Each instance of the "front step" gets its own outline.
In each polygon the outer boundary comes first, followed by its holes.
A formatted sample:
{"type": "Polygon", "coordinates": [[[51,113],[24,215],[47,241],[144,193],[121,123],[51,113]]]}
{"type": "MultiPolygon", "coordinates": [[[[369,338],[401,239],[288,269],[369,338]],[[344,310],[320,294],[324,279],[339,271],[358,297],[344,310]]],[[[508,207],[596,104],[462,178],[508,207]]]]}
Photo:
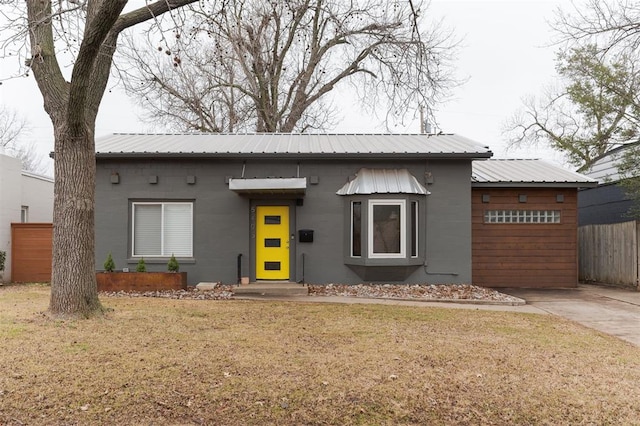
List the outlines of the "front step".
{"type": "Polygon", "coordinates": [[[246,285],[234,286],[233,289],[234,295],[241,297],[244,296],[258,296],[281,297],[285,297],[304,296],[308,295],[308,288],[301,284],[286,282],[257,282],[246,285]]]}

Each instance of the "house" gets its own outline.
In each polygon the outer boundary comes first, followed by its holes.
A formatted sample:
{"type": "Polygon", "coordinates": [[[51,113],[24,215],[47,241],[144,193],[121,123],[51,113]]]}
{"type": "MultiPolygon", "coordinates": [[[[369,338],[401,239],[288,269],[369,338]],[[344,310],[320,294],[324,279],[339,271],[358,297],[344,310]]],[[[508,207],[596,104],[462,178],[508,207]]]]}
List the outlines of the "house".
{"type": "MultiPolygon", "coordinates": [[[[28,172],[22,170],[22,164],[19,159],[0,154],[0,250],[6,252],[7,256],[3,278],[4,282],[13,280],[12,264],[15,264],[15,253],[12,247],[16,245],[13,236],[17,224],[47,223],[46,227],[50,229],[53,216],[53,179],[28,172]]],[[[46,267],[50,272],[50,252],[49,255],[49,263],[46,267]]]]}
{"type": "Polygon", "coordinates": [[[599,182],[598,186],[581,190],[578,197],[579,211],[579,225],[608,224],[625,222],[633,219],[628,214],[634,202],[627,195],[619,183],[622,178],[618,171],[618,165],[627,149],[637,146],[637,143],[620,146],[610,151],[595,162],[584,174],[589,177],[599,182]]]}
{"type": "MultiPolygon", "coordinates": [[[[406,135],[258,134],[236,135],[212,134],[168,135],[116,134],[96,139],[96,266],[98,270],[110,252],[118,269],[133,269],[142,256],[150,270],[165,270],[168,258],[175,254],[191,285],[204,281],[239,282],[242,276],[254,280],[318,283],[402,282],[407,283],[469,283],[473,281],[472,216],[477,213],[473,206],[476,188],[497,203],[500,193],[521,189],[517,184],[501,180],[472,182],[472,168],[493,156],[490,148],[458,135],[406,135]]],[[[535,212],[538,228],[552,235],[558,228],[558,220],[575,229],[575,191],[590,180],[571,172],[567,182],[547,182],[540,176],[541,185],[554,189],[552,208],[533,191],[537,184],[531,180],[527,210],[535,212]],[[572,203],[574,212],[572,218],[568,208],[572,203]]],[[[496,233],[504,233],[507,204],[491,204],[496,233]]],[[[577,281],[561,284],[574,287],[577,281]]]]}

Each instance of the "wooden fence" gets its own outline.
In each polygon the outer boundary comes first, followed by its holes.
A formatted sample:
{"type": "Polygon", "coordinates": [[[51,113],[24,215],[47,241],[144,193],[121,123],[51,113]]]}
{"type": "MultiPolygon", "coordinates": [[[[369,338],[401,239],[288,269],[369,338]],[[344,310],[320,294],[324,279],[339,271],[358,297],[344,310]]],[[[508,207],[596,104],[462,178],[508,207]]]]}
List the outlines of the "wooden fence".
{"type": "Polygon", "coordinates": [[[52,246],[52,223],[11,223],[11,229],[12,235],[11,276],[12,282],[47,282],[51,281],[52,246]]]}
{"type": "Polygon", "coordinates": [[[623,223],[581,226],[578,230],[579,260],[579,280],[586,282],[596,282],[636,289],[638,288],[640,255],[639,245],[640,241],[640,221],[630,221],[623,223]]]}

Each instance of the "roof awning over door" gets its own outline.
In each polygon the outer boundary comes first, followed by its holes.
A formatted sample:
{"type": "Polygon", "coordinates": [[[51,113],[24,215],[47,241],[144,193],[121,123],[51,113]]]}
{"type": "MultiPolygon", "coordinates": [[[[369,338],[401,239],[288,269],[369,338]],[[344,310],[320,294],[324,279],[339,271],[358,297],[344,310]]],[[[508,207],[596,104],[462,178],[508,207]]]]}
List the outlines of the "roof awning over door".
{"type": "Polygon", "coordinates": [[[341,195],[370,194],[378,194],[382,193],[397,194],[413,194],[430,195],[429,191],[421,184],[418,181],[407,169],[374,169],[362,168],[356,173],[356,178],[345,184],[336,194],[341,195]]]}
{"type": "Polygon", "coordinates": [[[252,178],[248,179],[242,178],[229,178],[229,189],[240,194],[304,194],[307,187],[307,178],[252,178]]]}

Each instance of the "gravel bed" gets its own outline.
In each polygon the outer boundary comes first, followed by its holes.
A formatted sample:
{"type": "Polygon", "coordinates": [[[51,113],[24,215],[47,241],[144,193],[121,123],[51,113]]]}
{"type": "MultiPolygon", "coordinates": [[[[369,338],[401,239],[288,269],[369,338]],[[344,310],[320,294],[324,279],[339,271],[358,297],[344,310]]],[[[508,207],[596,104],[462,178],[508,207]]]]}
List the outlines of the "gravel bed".
{"type": "Polygon", "coordinates": [[[520,302],[520,299],[491,289],[465,284],[431,285],[427,284],[415,285],[396,285],[392,284],[370,285],[366,284],[350,285],[330,284],[326,285],[309,285],[309,292],[310,296],[339,296],[373,298],[409,299],[422,300],[461,300],[507,302],[520,302]]]}
{"type": "Polygon", "coordinates": [[[214,290],[200,291],[190,286],[187,290],[173,290],[153,291],[139,292],[129,291],[107,292],[100,292],[100,294],[109,297],[152,297],[172,299],[199,300],[228,300],[233,298],[233,286],[223,285],[217,285],[214,290]]]}
{"type": "MultiPolygon", "coordinates": [[[[308,285],[309,296],[329,296],[418,300],[449,300],[503,302],[521,302],[521,300],[512,296],[491,289],[465,284],[429,285],[430,284],[412,285],[382,284],[377,285],[367,284],[350,285],[336,284],[329,284],[325,285],[308,285]]],[[[110,297],[154,297],[174,299],[213,300],[226,300],[233,299],[234,293],[234,286],[226,285],[218,285],[213,290],[201,291],[191,287],[185,290],[134,292],[101,292],[101,294],[110,297]]]]}

